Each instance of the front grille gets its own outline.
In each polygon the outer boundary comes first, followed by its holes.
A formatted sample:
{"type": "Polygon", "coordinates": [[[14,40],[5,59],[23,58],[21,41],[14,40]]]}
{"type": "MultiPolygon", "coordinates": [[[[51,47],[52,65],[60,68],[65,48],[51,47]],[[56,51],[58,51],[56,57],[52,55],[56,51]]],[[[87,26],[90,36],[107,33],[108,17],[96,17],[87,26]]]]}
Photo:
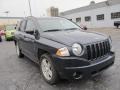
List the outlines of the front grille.
{"type": "Polygon", "coordinates": [[[100,43],[91,44],[86,46],[87,54],[87,59],[89,60],[93,60],[103,56],[110,52],[110,44],[108,40],[107,41],[99,42],[100,43]]]}

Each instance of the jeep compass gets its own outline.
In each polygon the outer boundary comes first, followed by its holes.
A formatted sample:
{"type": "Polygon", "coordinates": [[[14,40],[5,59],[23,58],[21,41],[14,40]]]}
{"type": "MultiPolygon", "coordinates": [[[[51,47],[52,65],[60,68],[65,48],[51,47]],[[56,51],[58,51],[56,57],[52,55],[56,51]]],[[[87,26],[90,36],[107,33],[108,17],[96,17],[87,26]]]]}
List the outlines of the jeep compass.
{"type": "Polygon", "coordinates": [[[65,79],[75,79],[88,78],[95,75],[113,65],[114,63],[115,55],[113,51],[111,50],[112,46],[112,42],[110,36],[109,36],[94,32],[90,32],[82,30],[78,25],[64,18],[58,17],[34,18],[36,17],[28,17],[24,19],[23,19],[18,26],[18,30],[15,33],[15,37],[14,41],[15,41],[17,55],[21,58],[21,57],[26,56],[30,59],[35,62],[39,65],[41,74],[46,82],[50,84],[53,84],[57,82],[60,78],[65,79]]]}

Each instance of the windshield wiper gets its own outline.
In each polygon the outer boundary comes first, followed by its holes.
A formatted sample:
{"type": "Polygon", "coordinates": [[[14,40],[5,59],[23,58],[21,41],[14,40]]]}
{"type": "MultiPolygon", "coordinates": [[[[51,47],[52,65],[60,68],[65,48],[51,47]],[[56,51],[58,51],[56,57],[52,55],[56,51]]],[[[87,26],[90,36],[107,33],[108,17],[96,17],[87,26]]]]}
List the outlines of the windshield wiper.
{"type": "Polygon", "coordinates": [[[67,28],[69,29],[64,29],[67,30],[75,30],[80,28],[67,28]]]}
{"type": "Polygon", "coordinates": [[[63,29],[53,29],[44,31],[45,32],[52,32],[57,31],[61,31],[63,29]]]}

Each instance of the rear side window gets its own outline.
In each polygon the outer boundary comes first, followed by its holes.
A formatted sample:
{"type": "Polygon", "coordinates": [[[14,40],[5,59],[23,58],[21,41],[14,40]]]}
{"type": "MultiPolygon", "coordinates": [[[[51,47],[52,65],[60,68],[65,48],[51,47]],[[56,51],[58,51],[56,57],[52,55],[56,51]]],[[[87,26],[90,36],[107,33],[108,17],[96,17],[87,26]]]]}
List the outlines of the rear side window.
{"type": "Polygon", "coordinates": [[[26,20],[23,20],[20,25],[20,31],[25,31],[26,25],[26,20]]]}

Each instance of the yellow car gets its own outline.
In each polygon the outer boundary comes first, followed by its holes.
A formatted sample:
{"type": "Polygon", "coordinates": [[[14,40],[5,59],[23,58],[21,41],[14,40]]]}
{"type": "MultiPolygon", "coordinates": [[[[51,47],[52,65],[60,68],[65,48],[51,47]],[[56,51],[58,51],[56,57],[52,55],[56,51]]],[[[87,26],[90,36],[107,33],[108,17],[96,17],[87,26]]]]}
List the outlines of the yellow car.
{"type": "Polygon", "coordinates": [[[13,40],[14,34],[16,30],[16,25],[7,25],[5,28],[5,38],[8,42],[8,40],[13,40]]]}

